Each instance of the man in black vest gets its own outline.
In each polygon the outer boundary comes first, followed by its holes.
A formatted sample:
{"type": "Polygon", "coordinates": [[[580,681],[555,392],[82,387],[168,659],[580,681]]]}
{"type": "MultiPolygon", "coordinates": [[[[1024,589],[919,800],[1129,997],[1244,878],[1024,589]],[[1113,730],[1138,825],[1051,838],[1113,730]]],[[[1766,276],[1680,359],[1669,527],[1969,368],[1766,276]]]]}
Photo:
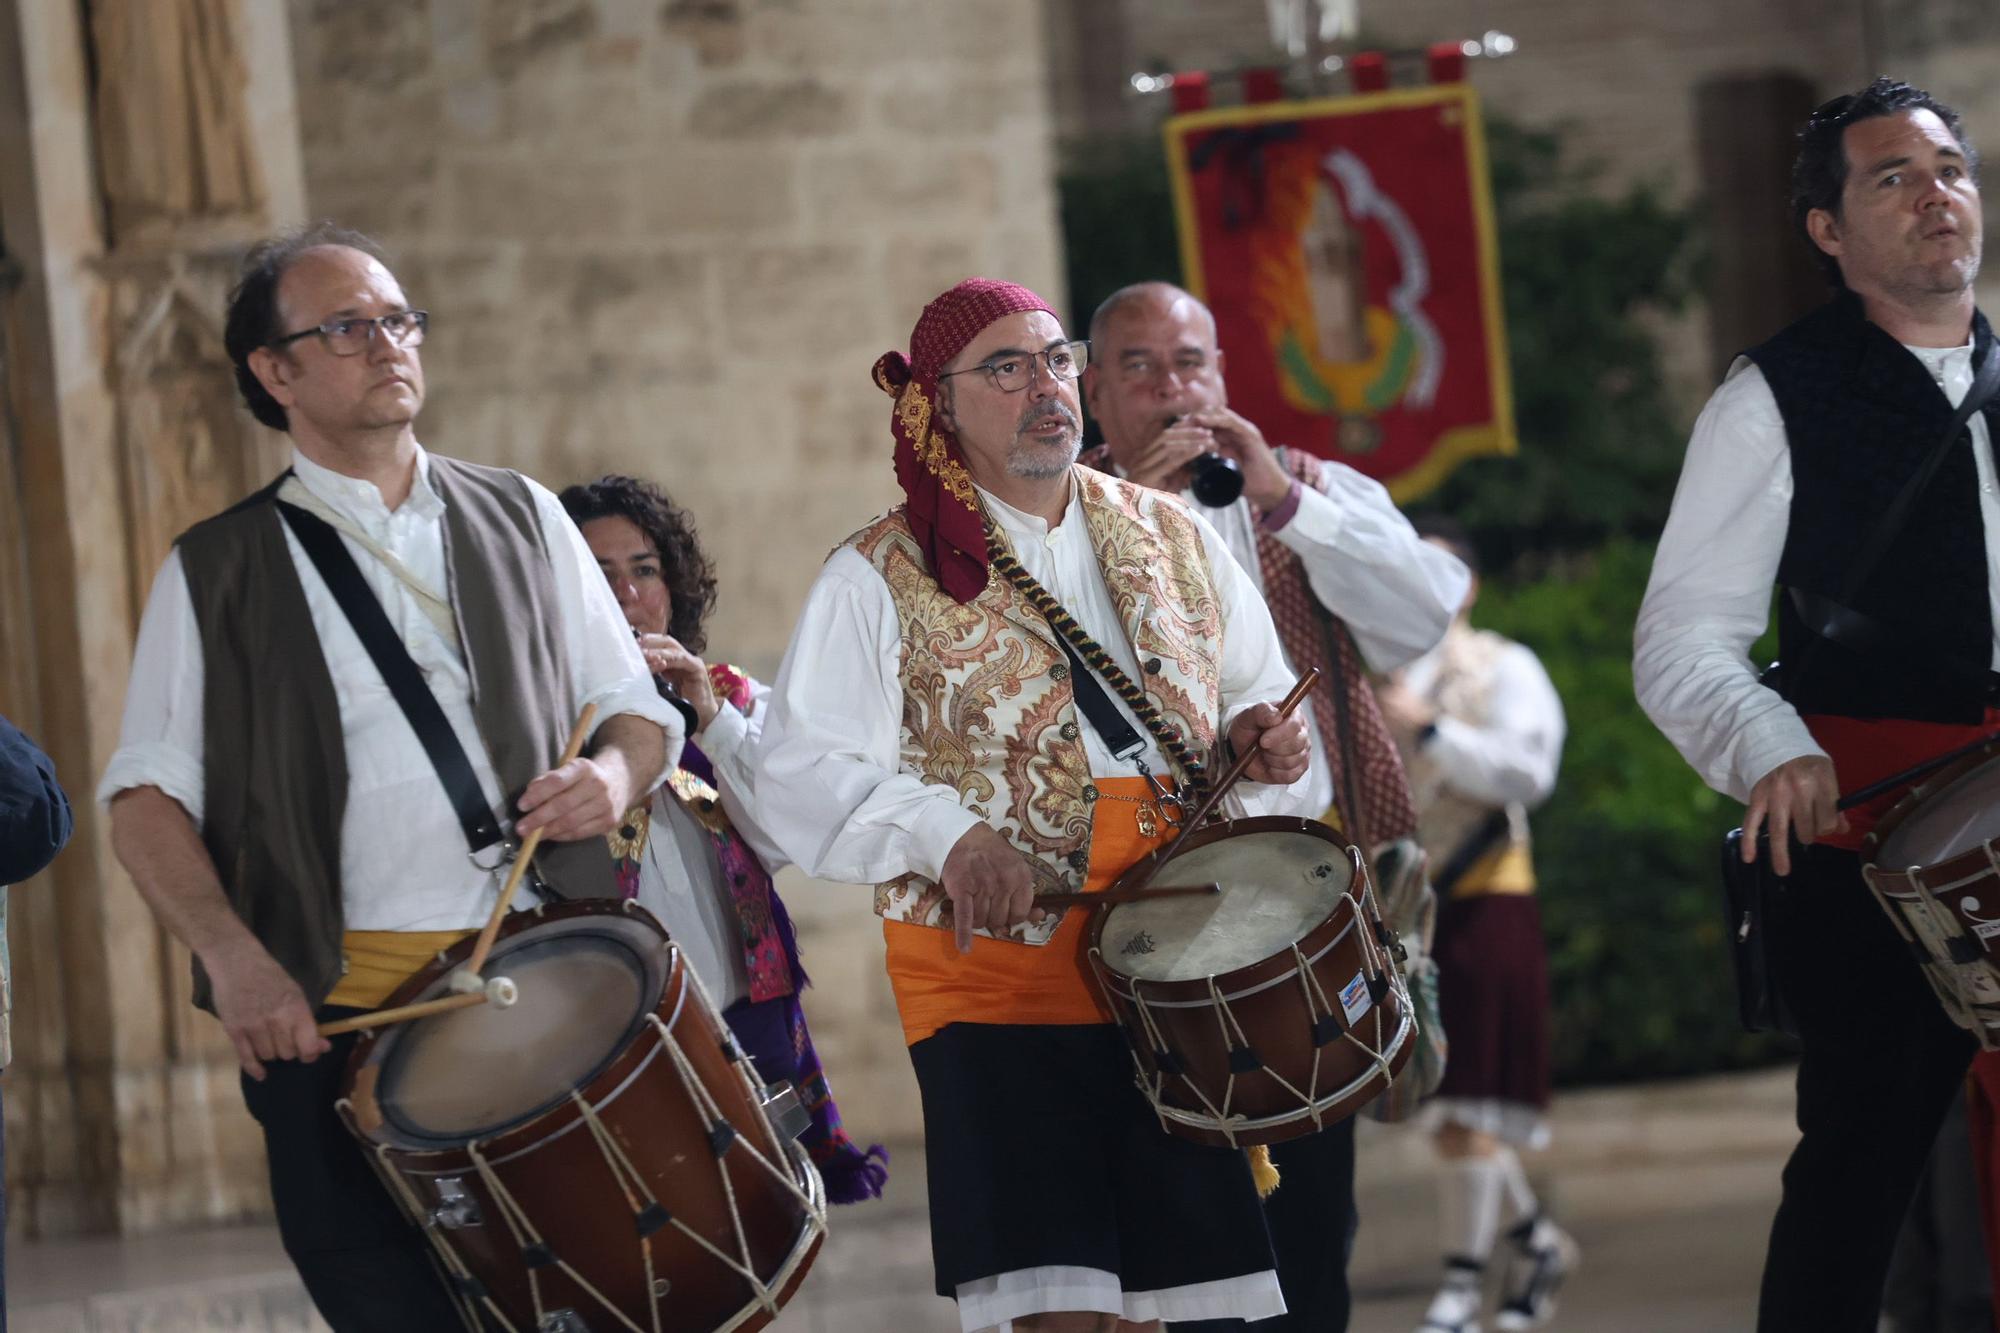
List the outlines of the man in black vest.
{"type": "Polygon", "coordinates": [[[417,350],[427,324],[364,238],[323,227],[257,247],[232,298],[224,336],[248,407],[262,423],[291,434],[292,466],[280,481],[181,536],[157,578],[141,625],[120,744],[97,793],[110,807],[114,848],[159,920],[195,954],[197,1001],[216,1013],[240,1056],[246,1102],[265,1132],[277,1218],[286,1247],[321,1313],[339,1333],[434,1333],[460,1323],[421,1234],[405,1221],[333,1110],[352,1034],[327,1041],[316,1023],[375,1007],[432,956],[484,922],[498,897],[498,834],[541,831],[560,854],[541,867],[568,897],[615,894],[604,833],[657,783],[677,749],[682,723],[658,696],[590,551],[551,493],[520,475],[425,453],[413,433],[425,386],[417,350]],[[388,622],[371,648],[333,589],[357,582],[388,622]],[[602,718],[584,758],[556,766],[569,728],[586,703],[602,718]],[[442,716],[406,711],[388,687],[398,656],[442,716]]]}
{"type": "Polygon", "coordinates": [[[1950,1022],[1860,876],[1856,848],[1898,792],[1840,814],[1838,796],[1904,770],[2000,725],[1994,700],[2000,520],[1992,455],[1996,408],[1976,413],[1858,595],[1847,595],[1848,571],[1877,518],[1943,436],[1994,340],[1972,297],[1982,241],[1976,154],[1952,110],[1910,86],[1881,79],[1817,109],[1802,132],[1793,185],[1794,215],[1835,285],[1834,300],[1738,359],[1698,420],[1636,631],[1635,684],[1644,709],[1713,788],[1747,802],[1744,849],[1767,831],[1772,868],[1792,881],[1771,926],[1780,989],[1795,1011],[1803,1047],[1797,1087],[1801,1140],[1786,1168],[1762,1286],[1760,1330],[1873,1331],[1892,1245],[1944,1109],[1965,1073],[1974,1043],[1950,1022]],[[1778,601],[1783,695],[1758,683],[1747,653],[1767,624],[1773,583],[1806,594],[1803,614],[1788,594],[1778,601]],[[1821,639],[1807,618],[1815,599],[1840,599],[1878,628],[1869,647],[1821,639]]]}

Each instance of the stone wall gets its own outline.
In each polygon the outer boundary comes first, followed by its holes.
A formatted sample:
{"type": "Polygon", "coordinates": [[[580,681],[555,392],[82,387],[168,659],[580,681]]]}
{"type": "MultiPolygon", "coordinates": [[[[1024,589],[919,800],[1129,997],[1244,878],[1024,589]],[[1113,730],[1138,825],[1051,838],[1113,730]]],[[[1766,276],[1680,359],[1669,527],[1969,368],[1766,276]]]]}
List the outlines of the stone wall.
{"type": "MultiPolygon", "coordinates": [[[[1023,0],[971,8],[922,0],[292,0],[308,206],[383,239],[410,294],[435,315],[424,354],[431,395],[420,433],[438,451],[521,468],[554,487],[616,469],[660,479],[697,518],[722,580],[710,648],[763,676],[774,672],[805,591],[829,548],[892,502],[886,399],[868,379],[874,357],[904,343],[924,301],[965,275],[1007,276],[1061,299],[1040,5],[1023,0]]],[[[916,1132],[916,1104],[881,967],[880,933],[861,888],[811,885],[792,875],[784,884],[817,986],[809,1009],[851,1127],[869,1138],[916,1132]]]]}
{"type": "MultiPolygon", "coordinates": [[[[1961,112],[1966,128],[1976,147],[1983,147],[1988,164],[2000,157],[2000,84],[1992,75],[2000,65],[2000,24],[1995,24],[1993,9],[1975,0],[1877,0],[1883,68],[1926,89],[1961,112]]],[[[1985,260],[1979,291],[1981,307],[1990,314],[2000,309],[2000,203],[1990,165],[1984,180],[1985,260]]]]}
{"type": "Polygon", "coordinates": [[[10,1228],[31,1233],[152,1229],[192,1218],[236,1218],[266,1207],[260,1144],[237,1091],[235,1055],[217,1026],[188,1008],[188,956],[157,925],[116,864],[90,792],[115,747],[140,603],[173,534],[270,475],[283,453],[235,407],[220,347],[221,305],[241,249],[253,237],[298,220],[303,207],[284,9],[225,0],[113,0],[87,7],[0,0],[0,224],[9,272],[0,289],[0,647],[0,710],[42,741],[76,807],[76,835],[48,872],[9,890],[14,1058],[4,1076],[10,1228]]]}

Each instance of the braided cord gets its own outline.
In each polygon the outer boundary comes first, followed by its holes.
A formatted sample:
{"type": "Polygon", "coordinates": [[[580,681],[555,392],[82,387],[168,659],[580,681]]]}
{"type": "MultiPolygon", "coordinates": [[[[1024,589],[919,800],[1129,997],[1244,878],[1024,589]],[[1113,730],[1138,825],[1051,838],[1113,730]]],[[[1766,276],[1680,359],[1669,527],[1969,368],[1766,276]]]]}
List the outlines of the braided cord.
{"type": "Polygon", "coordinates": [[[987,535],[990,563],[1076,651],[1080,658],[1108,683],[1182,770],[1192,794],[1198,796],[1209,785],[1206,766],[1187,744],[1177,729],[1168,725],[1158,709],[1109,654],[1020,563],[989,524],[987,535]]]}

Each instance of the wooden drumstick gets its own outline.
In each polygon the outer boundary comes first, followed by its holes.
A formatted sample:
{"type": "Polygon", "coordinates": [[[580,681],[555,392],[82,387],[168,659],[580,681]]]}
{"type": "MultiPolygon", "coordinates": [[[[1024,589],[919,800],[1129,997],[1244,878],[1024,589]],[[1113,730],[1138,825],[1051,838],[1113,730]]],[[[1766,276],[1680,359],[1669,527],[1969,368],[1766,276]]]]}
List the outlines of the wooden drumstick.
{"type": "Polygon", "coordinates": [[[518,989],[512,980],[503,976],[497,976],[486,980],[479,989],[354,1016],[320,1025],[316,1030],[323,1036],[380,1027],[489,1002],[500,1008],[511,1007],[518,998],[518,989]]]}
{"type": "MultiPolygon", "coordinates": [[[[519,851],[490,917],[465,965],[465,970],[475,977],[482,971],[500,927],[511,907],[512,898],[542,839],[543,830],[539,828],[528,834],[519,851]]],[[[580,753],[596,714],[596,705],[586,704],[575,725],[556,767],[560,767],[576,759],[580,753]]]]}
{"type": "Polygon", "coordinates": [[[355,1016],[319,1025],[317,1030],[322,1037],[394,1024],[485,1003],[488,995],[482,991],[456,994],[436,999],[355,1016]]]}
{"type": "MultiPolygon", "coordinates": [[[[1165,848],[1146,861],[1150,868],[1132,884],[1116,883],[1111,891],[1143,888],[1157,871],[1171,859],[1188,836],[1205,822],[1216,804],[1242,776],[1257,752],[1255,746],[1237,758],[1218,783],[1213,786],[1191,815],[1182,822],[1179,832],[1165,848]]],[[[1309,667],[1278,706],[1280,721],[1290,716],[1308,696],[1321,674],[1317,667],[1309,667]]]]}
{"type": "Polygon", "coordinates": [[[1150,899],[1180,896],[1219,894],[1222,887],[1218,881],[1200,884],[1135,888],[1112,888],[1097,892],[1045,892],[1034,895],[1034,905],[1041,908],[1059,908],[1112,906],[1150,899]]]}

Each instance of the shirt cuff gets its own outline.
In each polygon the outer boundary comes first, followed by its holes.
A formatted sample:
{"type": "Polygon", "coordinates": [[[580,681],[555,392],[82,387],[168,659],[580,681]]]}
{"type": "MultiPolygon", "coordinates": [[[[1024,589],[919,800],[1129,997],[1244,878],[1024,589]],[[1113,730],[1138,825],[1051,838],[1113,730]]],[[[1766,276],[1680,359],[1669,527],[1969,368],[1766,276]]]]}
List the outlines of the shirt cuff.
{"type": "Polygon", "coordinates": [[[1258,524],[1264,531],[1274,533],[1287,526],[1298,511],[1304,486],[1295,477],[1290,483],[1285,499],[1277,506],[1262,515],[1258,524]]]}
{"type": "Polygon", "coordinates": [[[748,733],[748,719],[732,704],[723,700],[714,717],[693,738],[711,759],[733,755],[741,746],[748,733]]]}
{"type": "Polygon", "coordinates": [[[99,807],[108,807],[112,799],[123,791],[152,785],[180,804],[193,824],[199,829],[203,818],[205,786],[205,775],[201,764],[185,752],[167,743],[154,741],[124,746],[115,752],[95,793],[99,807]]]}
{"type": "Polygon", "coordinates": [[[1826,752],[1816,742],[1802,720],[1788,711],[1775,715],[1768,729],[1761,728],[1739,740],[1734,775],[1741,788],[1728,794],[1746,803],[1756,782],[1784,763],[1803,757],[1826,757],[1826,752]]]}
{"type": "Polygon", "coordinates": [[[911,872],[935,882],[940,880],[944,864],[952,848],[973,827],[984,822],[981,816],[950,799],[936,799],[927,803],[917,815],[908,832],[907,861],[911,872]]]}

